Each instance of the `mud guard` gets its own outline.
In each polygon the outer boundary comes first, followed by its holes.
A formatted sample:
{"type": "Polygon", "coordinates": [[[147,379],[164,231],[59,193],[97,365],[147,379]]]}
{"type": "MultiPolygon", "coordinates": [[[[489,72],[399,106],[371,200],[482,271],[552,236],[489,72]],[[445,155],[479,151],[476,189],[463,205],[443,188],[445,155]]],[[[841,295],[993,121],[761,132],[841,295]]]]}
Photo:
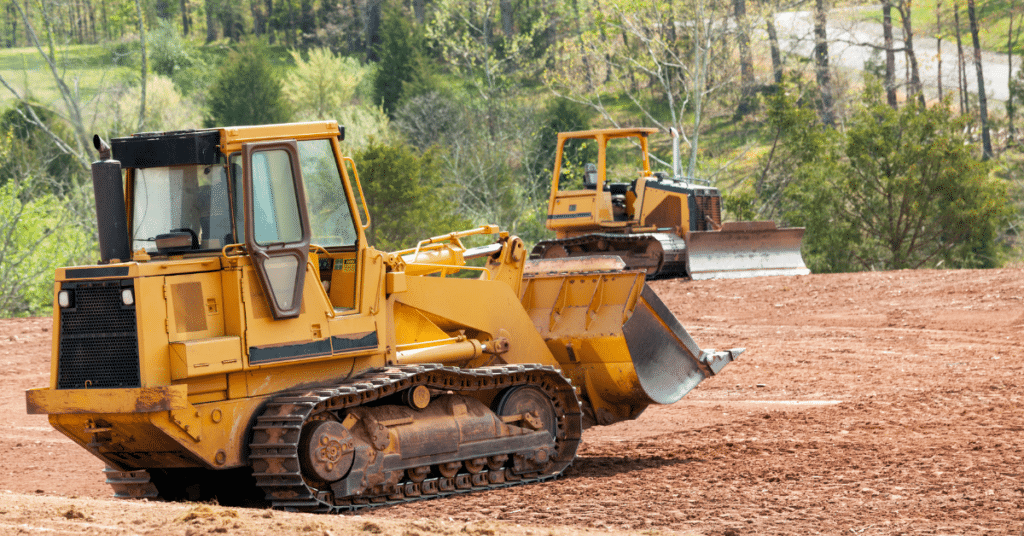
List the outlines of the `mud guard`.
{"type": "Polygon", "coordinates": [[[679,400],[706,378],[719,372],[723,367],[741,354],[745,349],[739,348],[727,351],[701,350],[686,330],[653,291],[644,284],[641,296],[631,317],[623,326],[623,332],[640,386],[651,401],[660,404],[672,404],[679,400]]]}
{"type": "Polygon", "coordinates": [[[788,228],[778,229],[772,221],[758,222],[726,222],[720,231],[692,232],[686,236],[689,275],[693,280],[741,278],[780,275],[806,275],[810,273],[801,256],[801,246],[805,228],[788,228]]]}

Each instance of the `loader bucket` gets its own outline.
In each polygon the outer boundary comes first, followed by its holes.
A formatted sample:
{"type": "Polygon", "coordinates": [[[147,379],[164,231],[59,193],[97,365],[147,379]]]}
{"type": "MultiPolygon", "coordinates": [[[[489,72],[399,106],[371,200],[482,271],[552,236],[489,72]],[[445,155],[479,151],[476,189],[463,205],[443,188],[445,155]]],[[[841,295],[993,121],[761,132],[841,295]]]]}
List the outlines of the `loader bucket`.
{"type": "Polygon", "coordinates": [[[726,222],[719,231],[690,232],[686,237],[689,274],[692,280],[741,278],[777,275],[806,275],[810,273],[801,256],[801,248],[804,228],[788,228],[778,229],[772,221],[758,222],[726,222]]]}
{"type": "MultiPolygon", "coordinates": [[[[535,326],[560,364],[563,372],[582,391],[583,399],[590,404],[596,424],[608,424],[637,417],[650,403],[670,404],[679,400],[701,381],[718,372],[741,353],[743,349],[724,351],[702,350],[658,297],[646,284],[644,271],[571,271],[566,258],[550,263],[551,273],[543,271],[549,260],[531,261],[530,273],[525,276],[521,300],[535,326]]],[[[591,266],[582,261],[580,267],[591,266]]]]}

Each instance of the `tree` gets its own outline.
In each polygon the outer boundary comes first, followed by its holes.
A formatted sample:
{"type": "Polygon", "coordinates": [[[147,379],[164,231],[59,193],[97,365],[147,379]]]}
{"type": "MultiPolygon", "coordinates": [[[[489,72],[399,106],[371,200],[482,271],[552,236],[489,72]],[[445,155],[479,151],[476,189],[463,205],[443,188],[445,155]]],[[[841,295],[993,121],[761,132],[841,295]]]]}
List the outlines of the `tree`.
{"type": "Polygon", "coordinates": [[[354,156],[369,211],[372,215],[372,224],[368,232],[368,241],[381,250],[395,250],[414,246],[418,240],[446,233],[469,226],[468,222],[456,213],[451,192],[442,182],[442,166],[434,150],[421,154],[405,144],[388,145],[372,141],[364,150],[357,152],[354,156]]]}
{"type": "MultiPolygon", "coordinates": [[[[28,3],[23,7],[19,2],[12,2],[21,18],[28,41],[42,59],[57,88],[63,104],[63,110],[54,109],[70,127],[74,133],[69,141],[50,128],[48,122],[36,114],[30,100],[29,88],[20,91],[9,81],[0,75],[0,82],[22,106],[15,108],[26,120],[48,136],[53,143],[64,153],[73,155],[82,169],[88,169],[91,159],[92,137],[85,124],[86,115],[83,111],[83,97],[77,80],[68,81],[65,63],[58,59],[57,36],[53,26],[55,22],[51,4],[41,3],[38,7],[44,33],[41,40],[27,10],[28,3]]],[[[141,130],[145,116],[146,61],[145,34],[140,0],[134,0],[140,33],[141,58],[140,81],[141,98],[138,116],[138,125],[141,130]]]]}
{"type": "Polygon", "coordinates": [[[842,135],[839,159],[819,158],[802,169],[800,180],[789,185],[785,193],[789,224],[808,226],[805,248],[814,271],[832,271],[921,268],[926,267],[991,267],[998,263],[997,235],[1008,221],[1010,210],[1005,183],[989,177],[989,165],[975,157],[962,131],[962,123],[942,104],[928,108],[914,101],[895,111],[883,100],[881,87],[872,86],[858,110],[846,121],[847,131],[842,135]]]}
{"type": "MultiPolygon", "coordinates": [[[[699,139],[704,122],[713,114],[714,97],[720,97],[738,76],[730,49],[718,45],[731,30],[732,6],[703,0],[688,0],[682,3],[663,0],[639,4],[630,0],[615,0],[598,4],[584,15],[591,17],[575,39],[566,42],[556,51],[555,68],[545,72],[547,84],[556,94],[591,106],[608,122],[617,127],[624,111],[632,124],[640,122],[666,129],[675,127],[689,146],[688,176],[698,175],[699,139]]],[[[711,173],[700,173],[705,177],[711,177],[711,173]]]]}
{"type": "Polygon", "coordinates": [[[287,122],[291,116],[283,97],[280,79],[267,58],[266,49],[261,41],[253,40],[242,44],[229,54],[209,91],[206,123],[208,127],[220,126],[265,124],[287,122]]]}
{"type": "Polygon", "coordinates": [[[987,104],[987,96],[985,90],[979,35],[978,22],[976,13],[974,0],[967,0],[967,6],[974,51],[974,61],[976,69],[978,84],[979,108],[979,113],[982,131],[983,151],[983,158],[988,159],[993,158],[993,150],[991,141],[988,121],[987,104]]]}
{"type": "MultiPolygon", "coordinates": [[[[501,98],[516,90],[521,80],[532,76],[540,66],[540,58],[546,45],[544,35],[549,27],[549,15],[540,10],[515,9],[511,0],[435,0],[433,8],[434,15],[427,27],[427,36],[436,43],[450,71],[461,79],[483,99],[501,98]],[[517,17],[516,10],[526,15],[517,17]]],[[[550,11],[557,12],[555,6],[550,6],[550,11]]],[[[526,2],[516,2],[521,7],[526,2]]]]}
{"type": "MultiPolygon", "coordinates": [[[[53,298],[53,272],[58,267],[78,264],[95,256],[94,222],[88,217],[83,217],[91,203],[91,186],[67,185],[62,189],[60,197],[50,192],[54,182],[37,166],[7,168],[10,173],[0,187],[0,316],[16,316],[48,314],[53,298]]],[[[10,152],[18,146],[15,128],[0,133],[0,162],[11,162],[15,156],[10,152]]]]}
{"type": "Polygon", "coordinates": [[[995,240],[997,232],[1008,216],[1005,185],[989,177],[988,166],[973,155],[959,123],[944,105],[927,108],[919,104],[908,104],[898,112],[874,100],[866,104],[851,120],[845,151],[847,159],[839,188],[847,200],[840,217],[846,219],[859,234],[861,241],[857,258],[862,267],[890,269],[918,268],[943,264],[954,266],[989,267],[996,265],[995,240]]]}
{"type": "Polygon", "coordinates": [[[385,10],[381,26],[380,43],[375,49],[379,59],[377,73],[373,84],[374,96],[374,103],[382,106],[385,112],[392,116],[404,99],[428,92],[433,86],[433,70],[426,54],[426,42],[422,29],[408,20],[399,8],[392,6],[385,10]]]}
{"type": "Polygon", "coordinates": [[[827,36],[827,17],[829,9],[827,0],[815,0],[814,23],[815,44],[813,53],[816,77],[818,83],[820,98],[820,114],[822,123],[830,126],[835,124],[834,99],[832,89],[831,73],[829,61],[829,44],[827,36]]]}
{"type": "Polygon", "coordinates": [[[297,67],[288,72],[284,81],[283,89],[298,119],[303,120],[320,120],[334,118],[343,105],[351,103],[355,95],[356,87],[369,70],[353,58],[339,57],[326,48],[318,48],[307,51],[308,59],[304,59],[298,50],[289,51],[297,67]]]}

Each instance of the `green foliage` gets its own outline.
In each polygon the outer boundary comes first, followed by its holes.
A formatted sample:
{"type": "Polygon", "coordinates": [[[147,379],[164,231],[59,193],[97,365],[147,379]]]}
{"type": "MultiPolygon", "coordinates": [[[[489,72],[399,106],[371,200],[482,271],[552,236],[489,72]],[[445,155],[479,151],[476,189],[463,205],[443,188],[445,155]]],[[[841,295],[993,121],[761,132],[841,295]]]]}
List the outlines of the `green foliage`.
{"type": "Polygon", "coordinates": [[[279,76],[267,57],[266,47],[262,42],[253,40],[242,44],[228,56],[208,94],[206,126],[210,127],[219,126],[268,124],[286,122],[290,119],[291,114],[286,105],[279,76]]]}
{"type": "MultiPolygon", "coordinates": [[[[150,75],[147,80],[146,113],[142,129],[148,131],[157,131],[180,130],[194,128],[202,122],[201,112],[185,97],[180,94],[171,79],[161,75],[150,75]]],[[[104,127],[111,137],[126,136],[139,131],[138,118],[141,96],[141,87],[137,85],[120,85],[110,90],[103,100],[101,120],[105,123],[104,127]]]]}
{"type": "Polygon", "coordinates": [[[780,153],[785,164],[777,167],[790,170],[785,179],[767,183],[759,193],[761,200],[777,197],[786,222],[807,227],[804,250],[805,261],[816,272],[934,267],[995,267],[1000,255],[996,238],[1010,216],[1006,184],[989,176],[988,165],[977,158],[962,133],[961,124],[943,104],[927,108],[908,102],[897,112],[884,103],[877,85],[867,92],[863,102],[847,123],[847,132],[829,135],[813,122],[800,119],[813,113],[810,107],[782,97],[770,106],[769,124],[784,131],[780,153]]]}
{"type": "Polygon", "coordinates": [[[73,134],[66,124],[54,111],[37,104],[18,103],[0,115],[0,135],[10,136],[10,141],[3,147],[6,151],[5,157],[0,162],[0,183],[16,180],[25,175],[48,177],[46,181],[39,180],[32,183],[32,187],[40,189],[40,192],[50,192],[59,194],[82,180],[82,168],[73,156],[59,149],[50,135],[31,122],[30,108],[52,133],[62,139],[65,144],[72,144],[73,134]]]}
{"type": "Polygon", "coordinates": [[[448,69],[464,83],[485,99],[495,98],[507,93],[516,91],[523,80],[531,78],[540,69],[542,52],[546,45],[545,32],[549,27],[549,13],[559,10],[558,3],[552,3],[542,10],[521,5],[515,10],[512,35],[506,35],[502,29],[500,4],[493,0],[434,0],[433,5],[434,14],[427,28],[428,37],[435,42],[448,69]]]}
{"type": "Polygon", "coordinates": [[[389,118],[380,107],[361,105],[343,106],[334,117],[340,125],[345,127],[345,140],[341,143],[343,152],[347,154],[365,149],[373,140],[385,144],[391,143],[393,137],[391,131],[389,118]]]}
{"type": "Polygon", "coordinates": [[[389,145],[374,141],[354,156],[372,222],[368,235],[369,242],[380,250],[395,250],[413,246],[418,240],[468,227],[469,223],[456,213],[451,193],[443,184],[441,162],[433,150],[420,154],[415,149],[403,144],[389,145]]]}
{"type": "Polygon", "coordinates": [[[369,70],[353,58],[338,56],[326,48],[309,49],[306,60],[298,50],[289,51],[296,66],[286,74],[284,85],[284,94],[289,100],[297,120],[321,120],[335,118],[342,107],[353,103],[356,93],[356,89],[369,70]]]}
{"type": "MultiPolygon", "coordinates": [[[[541,167],[535,171],[538,180],[543,182],[549,180],[553,167],[557,145],[557,137],[560,132],[586,130],[590,128],[590,123],[594,113],[590,107],[564,98],[553,98],[548,104],[544,110],[541,117],[542,124],[536,137],[536,159],[541,167]]],[[[590,143],[588,154],[565,154],[566,158],[574,162],[596,162],[596,147],[590,143]]]]}
{"type": "Polygon", "coordinates": [[[945,264],[957,267],[993,267],[996,261],[995,240],[999,227],[1006,223],[1008,202],[1005,185],[989,178],[989,166],[971,154],[958,121],[953,118],[948,108],[940,105],[927,108],[909,102],[897,112],[877,99],[855,113],[847,137],[843,187],[850,203],[857,208],[857,218],[851,218],[853,227],[863,239],[858,259],[864,267],[915,268],[945,264]]]}
{"type": "MultiPolygon", "coordinates": [[[[49,192],[51,180],[42,175],[36,176],[20,173],[5,181],[0,188],[0,316],[22,316],[48,314],[53,298],[53,273],[56,268],[79,263],[94,254],[95,246],[91,220],[80,217],[85,211],[87,195],[92,187],[76,185],[65,188],[61,197],[49,192]]],[[[19,144],[9,132],[0,139],[0,160],[8,162],[19,144]]]]}
{"type": "Polygon", "coordinates": [[[150,31],[147,36],[147,46],[148,60],[153,71],[164,76],[172,77],[177,71],[191,67],[197,62],[197,55],[189,42],[181,37],[174,25],[165,20],[160,20],[156,29],[150,31]]]}
{"type": "Polygon", "coordinates": [[[434,70],[426,53],[427,45],[422,29],[410,21],[397,6],[390,6],[384,10],[381,26],[381,42],[378,48],[379,61],[374,82],[374,103],[380,105],[390,117],[406,99],[429,92],[435,87],[434,70]]]}

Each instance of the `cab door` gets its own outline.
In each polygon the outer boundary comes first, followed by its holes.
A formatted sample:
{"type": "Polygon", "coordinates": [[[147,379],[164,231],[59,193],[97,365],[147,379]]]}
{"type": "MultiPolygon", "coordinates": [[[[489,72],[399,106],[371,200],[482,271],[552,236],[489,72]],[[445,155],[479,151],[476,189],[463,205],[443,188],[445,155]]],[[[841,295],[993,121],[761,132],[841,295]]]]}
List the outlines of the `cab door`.
{"type": "Polygon", "coordinates": [[[245,243],[274,318],[278,320],[297,317],[301,311],[307,261],[311,235],[296,141],[290,141],[242,144],[242,171],[245,218],[245,243]]]}

